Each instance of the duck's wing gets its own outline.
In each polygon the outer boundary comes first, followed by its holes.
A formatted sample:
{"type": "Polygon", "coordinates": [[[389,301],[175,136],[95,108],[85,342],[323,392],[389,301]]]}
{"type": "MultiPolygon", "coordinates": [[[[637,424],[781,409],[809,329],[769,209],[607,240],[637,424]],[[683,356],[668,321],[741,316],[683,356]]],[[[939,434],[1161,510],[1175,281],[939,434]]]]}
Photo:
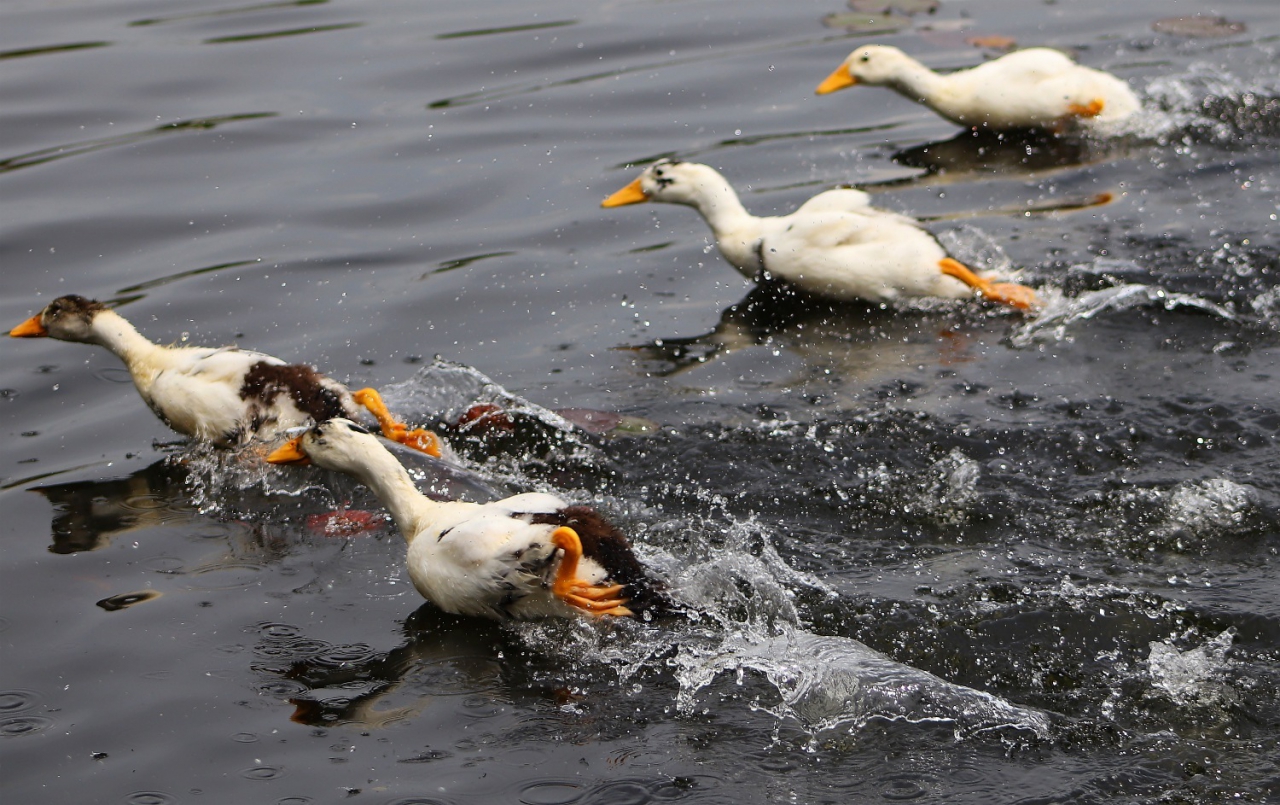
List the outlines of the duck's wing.
{"type": "Polygon", "coordinates": [[[970,76],[982,82],[996,80],[1018,84],[1026,82],[1031,84],[1057,77],[1069,72],[1079,67],[1072,59],[1062,52],[1049,48],[1030,48],[1014,52],[999,59],[983,64],[967,72],[970,76]]]}
{"type": "Polygon", "coordinates": [[[838,211],[824,211],[803,215],[794,215],[786,227],[765,236],[762,242],[762,252],[766,254],[765,263],[769,262],[767,254],[784,244],[788,252],[817,251],[864,243],[878,239],[883,226],[898,223],[901,216],[868,208],[860,212],[838,211]]]}
{"type": "MultiPolygon", "coordinates": [[[[826,213],[768,238],[762,243],[762,256],[767,270],[772,274],[809,292],[839,299],[860,299],[875,302],[891,301],[904,296],[941,295],[936,286],[942,275],[937,262],[946,255],[935,239],[912,220],[897,216],[873,216],[826,213]]],[[[956,292],[962,291],[964,287],[956,283],[956,292]]]]}
{"type": "Polygon", "coordinates": [[[800,215],[831,211],[861,211],[870,207],[871,197],[866,193],[860,190],[849,188],[836,188],[815,195],[800,206],[793,215],[800,215]]]}
{"type": "Polygon", "coordinates": [[[554,495],[543,493],[525,493],[506,498],[486,505],[491,511],[500,512],[505,516],[515,517],[553,514],[569,505],[564,500],[554,495]]]}
{"type": "Polygon", "coordinates": [[[513,518],[493,510],[487,505],[475,515],[442,530],[437,534],[423,534],[416,538],[428,541],[431,555],[424,563],[425,572],[430,578],[428,596],[447,611],[469,614],[485,614],[502,618],[512,617],[517,606],[531,595],[547,596],[558,548],[549,538],[550,529],[513,518]]]}
{"type": "Polygon", "coordinates": [[[217,348],[191,347],[171,350],[165,372],[181,374],[205,383],[220,383],[230,385],[238,385],[253,366],[260,364],[277,366],[285,363],[281,360],[269,355],[232,346],[217,348]]]}
{"type": "Polygon", "coordinates": [[[228,366],[209,356],[190,355],[188,360],[159,371],[145,384],[139,383],[139,391],[155,413],[177,432],[219,444],[232,444],[239,440],[251,405],[240,395],[246,365],[228,366]]]}

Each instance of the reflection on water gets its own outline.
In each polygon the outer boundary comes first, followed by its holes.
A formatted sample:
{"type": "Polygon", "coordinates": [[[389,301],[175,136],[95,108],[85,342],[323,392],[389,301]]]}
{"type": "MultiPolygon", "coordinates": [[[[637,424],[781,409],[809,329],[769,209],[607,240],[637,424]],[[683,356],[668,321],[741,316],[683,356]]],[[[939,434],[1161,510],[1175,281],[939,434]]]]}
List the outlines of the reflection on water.
{"type": "Polygon", "coordinates": [[[51,553],[67,554],[100,549],[109,545],[114,538],[134,530],[154,527],[177,520],[192,522],[199,518],[192,511],[174,507],[173,502],[182,499],[186,473],[167,459],[162,459],[124,478],[101,481],[86,481],[33,487],[31,490],[45,497],[53,507],[51,553]]]}
{"type": "Polygon", "coordinates": [[[130,133],[63,144],[0,159],[0,173],[41,165],[70,157],[79,156],[106,149],[132,145],[156,137],[180,132],[205,131],[224,124],[275,117],[275,112],[258,112],[215,116],[178,121],[130,133]]]}
{"type": "Polygon", "coordinates": [[[788,286],[765,282],[757,286],[741,301],[723,310],[715,330],[695,336],[659,339],[644,345],[621,347],[642,359],[641,368],[656,377],[674,376],[745,349],[763,347],[803,358],[804,364],[799,374],[782,385],[802,384],[822,373],[856,385],[881,382],[903,365],[922,362],[948,364],[967,360],[963,317],[948,319],[935,312],[962,314],[960,304],[943,302],[916,302],[910,310],[853,303],[837,303],[803,294],[788,286]]]}
{"type": "MultiPolygon", "coordinates": [[[[1042,132],[995,132],[974,129],[961,132],[947,140],[916,145],[894,153],[891,158],[900,165],[922,169],[924,177],[947,175],[953,181],[975,180],[977,174],[987,174],[1003,178],[1024,177],[1041,177],[1063,169],[1101,163],[1124,155],[1127,149],[1120,141],[1054,135],[1042,132]]],[[[918,183],[921,177],[907,180],[895,180],[889,184],[918,183]]]]}
{"type": "Polygon", "coordinates": [[[387,652],[374,652],[366,646],[337,646],[304,637],[296,629],[273,625],[263,628],[253,654],[258,658],[253,668],[258,674],[294,682],[298,687],[273,687],[275,693],[285,693],[294,710],[291,720],[303,724],[329,727],[350,724],[366,729],[387,727],[410,718],[438,696],[474,696],[509,687],[508,664],[498,659],[515,648],[497,624],[456,618],[425,604],[403,622],[403,644],[387,652]]]}

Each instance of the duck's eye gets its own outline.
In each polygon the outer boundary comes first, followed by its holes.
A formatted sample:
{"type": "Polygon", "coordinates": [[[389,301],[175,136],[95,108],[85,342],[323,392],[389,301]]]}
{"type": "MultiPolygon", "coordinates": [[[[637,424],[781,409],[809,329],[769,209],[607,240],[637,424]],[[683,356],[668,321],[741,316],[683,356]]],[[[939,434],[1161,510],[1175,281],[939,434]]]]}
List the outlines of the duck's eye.
{"type": "Polygon", "coordinates": [[[863,54],[860,58],[859,60],[864,63],[869,62],[870,58],[869,54],[863,54]]]}
{"type": "Polygon", "coordinates": [[[659,177],[659,178],[664,176],[664,171],[660,168],[655,170],[655,176],[659,177]]]}

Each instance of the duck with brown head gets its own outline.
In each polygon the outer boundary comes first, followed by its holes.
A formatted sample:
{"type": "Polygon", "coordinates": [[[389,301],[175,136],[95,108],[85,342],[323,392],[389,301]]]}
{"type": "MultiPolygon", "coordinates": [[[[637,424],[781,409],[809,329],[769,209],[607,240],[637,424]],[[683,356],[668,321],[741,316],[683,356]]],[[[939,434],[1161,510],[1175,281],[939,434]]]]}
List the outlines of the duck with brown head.
{"type": "Polygon", "coordinates": [[[153,343],[107,304],[72,294],[53,299],[45,308],[10,331],[12,338],[45,338],[103,346],[123,360],[140,395],[157,416],[178,433],[223,447],[236,447],[255,439],[268,439],[285,429],[338,416],[357,417],[362,405],[374,414],[387,437],[438,457],[441,453],[441,442],[430,430],[410,430],[389,413],[375,389],[353,391],[304,364],[290,364],[266,354],[230,347],[167,346],[153,343]]]}

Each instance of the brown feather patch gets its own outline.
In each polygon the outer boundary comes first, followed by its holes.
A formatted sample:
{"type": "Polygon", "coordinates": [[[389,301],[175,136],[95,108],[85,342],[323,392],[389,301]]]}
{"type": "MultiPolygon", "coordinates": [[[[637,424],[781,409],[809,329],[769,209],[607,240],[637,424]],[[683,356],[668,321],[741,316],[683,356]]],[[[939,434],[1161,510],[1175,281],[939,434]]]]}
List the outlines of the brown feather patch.
{"type": "Polygon", "coordinates": [[[239,393],[243,400],[255,399],[267,406],[273,405],[280,394],[287,394],[297,408],[318,423],[332,418],[348,416],[349,412],[338,393],[324,384],[325,377],[308,365],[280,365],[261,361],[251,366],[245,377],[239,393]]]}
{"type": "Polygon", "coordinates": [[[628,540],[620,531],[600,514],[588,506],[575,505],[563,508],[553,513],[538,513],[531,516],[531,523],[570,527],[578,534],[583,550],[583,556],[594,560],[608,572],[610,581],[627,585],[623,595],[630,599],[626,606],[638,613],[646,611],[661,614],[669,610],[670,604],[660,591],[660,586],[649,577],[632,550],[628,540]]]}

